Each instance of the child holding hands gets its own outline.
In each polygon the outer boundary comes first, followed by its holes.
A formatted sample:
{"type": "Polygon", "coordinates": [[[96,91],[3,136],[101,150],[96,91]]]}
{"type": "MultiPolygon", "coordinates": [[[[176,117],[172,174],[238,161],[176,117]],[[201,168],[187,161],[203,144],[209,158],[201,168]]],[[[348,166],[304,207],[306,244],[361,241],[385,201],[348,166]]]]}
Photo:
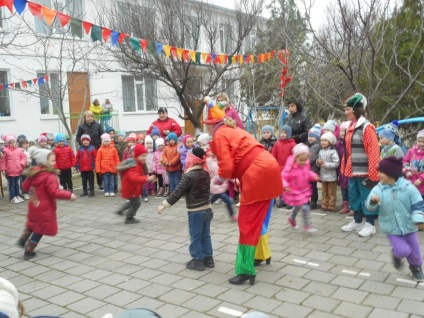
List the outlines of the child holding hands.
{"type": "Polygon", "coordinates": [[[379,176],[379,183],[373,188],[366,201],[366,208],[370,211],[376,211],[379,207],[379,220],[380,230],[387,236],[392,247],[392,256],[394,268],[399,269],[402,265],[402,259],[406,258],[415,281],[421,282],[424,281],[424,275],[422,269],[422,260],[421,249],[418,240],[417,225],[413,223],[419,223],[420,228],[424,228],[424,203],[418,190],[408,181],[403,177],[402,168],[402,159],[390,156],[380,161],[378,166],[379,176]]]}

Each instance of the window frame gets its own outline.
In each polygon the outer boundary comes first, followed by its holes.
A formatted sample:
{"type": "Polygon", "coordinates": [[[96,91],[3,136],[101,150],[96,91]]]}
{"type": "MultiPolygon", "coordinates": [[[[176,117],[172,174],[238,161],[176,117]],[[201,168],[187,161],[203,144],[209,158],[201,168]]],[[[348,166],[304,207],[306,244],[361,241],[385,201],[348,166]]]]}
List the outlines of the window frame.
{"type": "Polygon", "coordinates": [[[158,81],[155,79],[150,77],[144,76],[143,77],[125,74],[122,74],[121,77],[122,99],[123,103],[123,114],[135,114],[156,112],[158,108],[158,81]],[[153,104],[153,107],[147,107],[148,101],[150,98],[148,90],[150,83],[152,88],[153,103],[148,104],[153,104]],[[134,100],[130,100],[131,106],[132,110],[125,106],[128,99],[124,95],[128,95],[134,100]],[[132,88],[124,87],[124,82],[129,86],[129,79],[132,79],[132,88]],[[142,91],[142,96],[140,96],[140,87],[142,91]]]}
{"type": "MultiPolygon", "coordinates": [[[[8,109],[8,113],[4,113],[7,115],[2,116],[3,113],[0,113],[0,119],[3,118],[8,118],[12,117],[12,102],[11,97],[9,91],[9,89],[2,89],[0,92],[0,94],[4,94],[2,93],[4,92],[6,96],[5,96],[8,109]]],[[[8,69],[0,69],[0,72],[4,72],[5,74],[5,82],[0,84],[9,84],[10,72],[10,70],[8,69]]]]}
{"type": "MultiPolygon", "coordinates": [[[[44,77],[42,76],[49,75],[49,80],[42,86],[38,86],[39,96],[40,116],[45,117],[55,117],[59,116],[59,110],[54,107],[52,97],[53,99],[54,90],[52,86],[57,83],[58,90],[57,93],[60,94],[61,79],[60,72],[56,71],[47,71],[47,73],[44,71],[37,71],[37,78],[44,77]],[[42,113],[42,103],[47,101],[48,105],[48,113],[42,113]],[[47,96],[42,96],[41,91],[46,91],[47,96]],[[50,85],[46,90],[45,85],[50,85]],[[55,80],[56,75],[58,76],[57,79],[58,81],[55,80]]],[[[60,95],[58,96],[60,99],[60,95]]]]}

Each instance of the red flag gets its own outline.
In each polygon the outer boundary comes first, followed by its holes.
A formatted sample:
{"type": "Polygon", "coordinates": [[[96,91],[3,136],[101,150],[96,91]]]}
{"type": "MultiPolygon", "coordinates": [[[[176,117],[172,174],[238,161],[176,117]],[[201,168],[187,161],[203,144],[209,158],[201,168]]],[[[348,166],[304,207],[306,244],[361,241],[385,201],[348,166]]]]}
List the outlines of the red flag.
{"type": "Polygon", "coordinates": [[[252,56],[248,55],[246,57],[245,63],[251,63],[251,57],[252,56]]]}
{"type": "Polygon", "coordinates": [[[184,62],[188,62],[190,58],[189,57],[189,50],[185,49],[183,52],[183,58],[184,62]]]}
{"type": "Polygon", "coordinates": [[[0,85],[0,91],[3,90],[3,85],[0,85]]]}
{"type": "Polygon", "coordinates": [[[27,88],[27,82],[26,81],[22,81],[21,84],[23,88],[27,88]]]}
{"type": "Polygon", "coordinates": [[[56,12],[56,15],[59,20],[60,20],[62,28],[63,27],[65,27],[69,22],[71,18],[69,15],[64,14],[60,12],[56,12]]]}
{"type": "Polygon", "coordinates": [[[129,36],[130,35],[123,33],[122,32],[119,36],[118,41],[120,45],[123,41],[124,39],[125,38],[129,36]]]}
{"type": "Polygon", "coordinates": [[[109,38],[112,32],[112,30],[102,27],[102,33],[103,39],[105,42],[108,41],[109,38]]]}
{"type": "Polygon", "coordinates": [[[43,19],[41,12],[41,5],[40,5],[36,3],[28,2],[28,6],[31,13],[36,16],[41,20],[43,19]]]}
{"type": "Polygon", "coordinates": [[[145,54],[147,50],[148,41],[144,39],[140,39],[140,43],[143,51],[145,54]]]}
{"type": "Polygon", "coordinates": [[[45,81],[48,81],[49,80],[49,76],[47,75],[44,76],[45,81]]]}
{"type": "Polygon", "coordinates": [[[212,59],[212,58],[211,54],[207,54],[207,55],[205,63],[210,63],[212,59]]]}
{"type": "Polygon", "coordinates": [[[8,86],[13,89],[15,88],[14,85],[16,84],[12,83],[9,83],[8,86]]]}
{"type": "Polygon", "coordinates": [[[228,63],[229,55],[227,54],[225,54],[224,61],[225,65],[226,64],[228,63]]]}
{"type": "Polygon", "coordinates": [[[177,48],[175,47],[171,47],[171,54],[174,59],[177,59],[178,58],[177,53],[177,48]]]}
{"type": "Polygon", "coordinates": [[[89,34],[91,29],[93,25],[92,23],[86,21],[82,21],[82,25],[87,35],[89,34]]]}
{"type": "Polygon", "coordinates": [[[0,7],[5,6],[9,9],[12,14],[13,12],[13,8],[14,0],[0,0],[0,7]]]}
{"type": "Polygon", "coordinates": [[[276,52],[277,51],[273,50],[271,52],[271,57],[274,58],[276,53],[276,52]]]}
{"type": "Polygon", "coordinates": [[[38,80],[38,78],[36,78],[32,80],[33,84],[36,84],[38,80]]]}
{"type": "Polygon", "coordinates": [[[215,64],[220,64],[221,60],[219,53],[218,55],[217,53],[213,62],[215,64]]]}

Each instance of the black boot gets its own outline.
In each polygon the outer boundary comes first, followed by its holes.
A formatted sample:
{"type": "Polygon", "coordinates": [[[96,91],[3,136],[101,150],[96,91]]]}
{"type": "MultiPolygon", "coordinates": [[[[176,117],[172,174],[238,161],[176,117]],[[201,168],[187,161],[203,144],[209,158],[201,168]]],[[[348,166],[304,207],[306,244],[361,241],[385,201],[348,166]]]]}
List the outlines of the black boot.
{"type": "Polygon", "coordinates": [[[79,196],[82,197],[88,196],[88,192],[86,191],[85,191],[79,196]]]}
{"type": "Polygon", "coordinates": [[[230,284],[239,285],[243,284],[244,282],[248,280],[250,281],[250,285],[254,285],[256,275],[242,274],[240,274],[228,280],[230,284]]]}
{"type": "Polygon", "coordinates": [[[30,241],[28,241],[25,250],[24,255],[24,259],[27,260],[28,260],[36,256],[36,252],[34,251],[38,244],[38,243],[30,241]]]}
{"type": "Polygon", "coordinates": [[[94,191],[92,189],[88,195],[88,197],[94,197],[95,195],[94,191]]]}
{"type": "Polygon", "coordinates": [[[29,228],[25,228],[24,232],[23,233],[19,239],[17,243],[17,245],[22,246],[20,247],[25,248],[25,245],[28,239],[32,233],[32,232],[29,228]]]}
{"type": "MultiPolygon", "coordinates": [[[[263,261],[264,260],[255,259],[254,262],[254,266],[256,266],[260,265],[263,261]]],[[[271,261],[271,257],[269,257],[269,258],[265,260],[267,265],[269,265],[271,261]]]]}
{"type": "Polygon", "coordinates": [[[409,267],[411,271],[415,281],[420,282],[424,282],[424,275],[421,266],[414,266],[410,265],[409,267]]]}
{"type": "Polygon", "coordinates": [[[192,260],[186,263],[186,268],[189,269],[198,271],[202,271],[205,270],[204,259],[192,259],[192,260]]]}
{"type": "Polygon", "coordinates": [[[210,257],[205,257],[204,259],[204,263],[205,267],[209,268],[213,268],[215,267],[214,260],[212,256],[208,256],[210,257]]]}
{"type": "Polygon", "coordinates": [[[133,217],[131,218],[126,218],[124,223],[127,224],[135,224],[140,223],[140,220],[133,217]]]}

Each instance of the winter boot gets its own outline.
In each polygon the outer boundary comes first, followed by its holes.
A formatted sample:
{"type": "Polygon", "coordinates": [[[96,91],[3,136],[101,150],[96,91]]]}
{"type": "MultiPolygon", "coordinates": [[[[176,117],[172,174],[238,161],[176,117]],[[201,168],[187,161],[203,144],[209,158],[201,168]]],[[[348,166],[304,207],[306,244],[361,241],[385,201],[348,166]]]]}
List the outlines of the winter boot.
{"type": "Polygon", "coordinates": [[[414,280],[418,282],[424,282],[424,275],[421,266],[414,266],[410,265],[409,267],[412,273],[414,280]]]}
{"type": "Polygon", "coordinates": [[[158,192],[156,196],[158,197],[162,197],[164,194],[164,188],[162,187],[160,187],[158,192]]]}
{"type": "Polygon", "coordinates": [[[36,252],[34,251],[38,244],[37,242],[32,242],[31,240],[29,241],[28,241],[25,248],[24,257],[25,260],[28,260],[36,256],[36,252]]]}
{"type": "Polygon", "coordinates": [[[349,202],[347,201],[343,201],[343,203],[342,207],[339,211],[340,214],[344,214],[349,213],[350,209],[349,208],[349,202]]]}
{"type": "Polygon", "coordinates": [[[25,228],[24,232],[22,234],[17,243],[17,245],[23,247],[21,248],[25,248],[25,245],[28,239],[32,233],[32,232],[29,228],[25,228]]]}
{"type": "Polygon", "coordinates": [[[170,194],[170,190],[169,186],[165,186],[165,191],[164,196],[168,196],[170,194]]]}
{"type": "Polygon", "coordinates": [[[186,263],[186,268],[189,269],[198,271],[202,271],[206,268],[204,263],[204,259],[192,259],[192,260],[186,263]]]}
{"type": "Polygon", "coordinates": [[[205,257],[204,260],[204,266],[208,268],[214,268],[215,266],[214,260],[212,256],[208,256],[210,257],[205,257]]]}

